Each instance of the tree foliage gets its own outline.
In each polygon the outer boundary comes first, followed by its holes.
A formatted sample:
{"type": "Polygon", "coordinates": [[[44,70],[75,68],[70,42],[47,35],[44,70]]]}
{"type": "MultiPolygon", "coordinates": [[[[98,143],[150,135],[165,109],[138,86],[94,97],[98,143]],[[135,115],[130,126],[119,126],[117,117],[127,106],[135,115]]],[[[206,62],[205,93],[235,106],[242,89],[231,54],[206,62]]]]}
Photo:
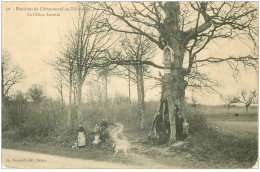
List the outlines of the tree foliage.
{"type": "Polygon", "coordinates": [[[34,102],[36,104],[38,104],[42,102],[46,97],[45,92],[44,94],[43,86],[35,84],[33,85],[32,86],[32,87],[28,89],[27,94],[28,98],[34,102]]]}

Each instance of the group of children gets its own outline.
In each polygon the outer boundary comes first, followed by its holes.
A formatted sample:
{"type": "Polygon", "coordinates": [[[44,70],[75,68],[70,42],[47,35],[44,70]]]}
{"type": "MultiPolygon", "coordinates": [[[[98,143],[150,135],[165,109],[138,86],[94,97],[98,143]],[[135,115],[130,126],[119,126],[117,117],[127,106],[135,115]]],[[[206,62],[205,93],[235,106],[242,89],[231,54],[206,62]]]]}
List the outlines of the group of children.
{"type": "MultiPolygon", "coordinates": [[[[95,125],[92,133],[94,134],[94,141],[91,143],[95,146],[97,146],[99,145],[103,142],[109,137],[108,130],[108,124],[106,120],[104,119],[103,118],[100,126],[97,122],[95,125]]],[[[78,130],[78,135],[76,141],[76,143],[71,147],[74,148],[84,148],[86,144],[86,137],[85,130],[80,122],[78,130]]]]}
{"type": "Polygon", "coordinates": [[[100,126],[98,125],[100,124],[96,123],[94,128],[93,133],[95,138],[93,142],[92,141],[93,145],[97,146],[101,143],[106,141],[105,140],[109,137],[108,130],[108,124],[106,120],[104,119],[103,119],[100,126]]]}

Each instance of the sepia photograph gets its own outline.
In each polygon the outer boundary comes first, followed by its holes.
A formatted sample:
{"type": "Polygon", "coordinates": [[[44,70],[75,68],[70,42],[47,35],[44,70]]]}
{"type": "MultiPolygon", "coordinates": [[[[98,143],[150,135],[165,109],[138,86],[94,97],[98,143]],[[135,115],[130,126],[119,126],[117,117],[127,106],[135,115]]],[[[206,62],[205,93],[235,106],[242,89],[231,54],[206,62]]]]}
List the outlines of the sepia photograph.
{"type": "Polygon", "coordinates": [[[17,169],[253,169],[259,169],[258,162],[258,67],[259,25],[258,2],[238,1],[225,2],[221,1],[146,1],[46,2],[35,1],[31,2],[15,2],[1,1],[1,40],[2,44],[1,51],[1,118],[2,130],[1,147],[2,168],[17,169]]]}

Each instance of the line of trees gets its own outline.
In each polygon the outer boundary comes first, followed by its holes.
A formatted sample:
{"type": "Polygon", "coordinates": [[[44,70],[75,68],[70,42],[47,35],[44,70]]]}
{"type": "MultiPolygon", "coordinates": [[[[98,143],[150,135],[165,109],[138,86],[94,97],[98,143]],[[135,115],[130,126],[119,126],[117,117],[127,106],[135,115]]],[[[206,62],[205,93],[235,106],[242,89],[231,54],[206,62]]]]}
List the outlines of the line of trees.
{"type": "MultiPolygon", "coordinates": [[[[141,63],[144,61],[152,60],[153,56],[154,58],[154,53],[156,50],[154,45],[150,40],[143,36],[139,35],[126,35],[124,39],[121,42],[122,50],[123,48],[121,55],[121,60],[138,61],[141,63]]],[[[129,79],[137,85],[138,107],[138,111],[140,118],[140,128],[143,129],[143,124],[145,113],[145,90],[144,81],[145,77],[150,75],[149,70],[149,66],[140,64],[132,64],[134,65],[129,65],[125,66],[127,73],[124,75],[127,75],[129,79]]],[[[132,93],[129,93],[129,98],[131,94],[132,93]]],[[[130,81],[129,83],[129,89],[130,87],[130,81]]]]}
{"type": "MultiPolygon", "coordinates": [[[[71,122],[72,94],[74,88],[74,95],[74,103],[77,109],[78,122],[82,121],[82,89],[87,77],[94,74],[103,80],[105,87],[105,105],[107,108],[107,93],[108,77],[112,75],[119,76],[123,76],[122,70],[127,70],[129,79],[137,85],[138,100],[140,121],[140,128],[143,128],[143,120],[145,112],[145,97],[144,80],[146,75],[148,75],[148,65],[144,65],[143,63],[151,60],[154,55],[155,47],[149,39],[140,35],[125,34],[121,37],[125,37],[119,41],[114,31],[108,30],[104,22],[104,16],[105,10],[95,10],[96,5],[88,3],[80,3],[81,9],[78,14],[78,18],[73,23],[73,27],[66,36],[67,41],[60,53],[60,55],[52,64],[57,71],[58,75],[57,86],[56,86],[62,98],[63,93],[62,91],[61,76],[68,83],[69,91],[69,102],[68,127],[71,127],[71,122]]],[[[129,91],[129,112],[130,110],[131,94],[129,91]]],[[[129,83],[129,90],[130,88],[130,81],[129,83]]]]}
{"type": "Polygon", "coordinates": [[[230,107],[232,104],[241,103],[245,104],[246,112],[247,114],[248,112],[248,108],[253,104],[258,102],[257,98],[257,94],[256,90],[250,91],[242,90],[241,92],[240,90],[240,95],[235,96],[233,95],[220,95],[220,97],[223,103],[227,106],[228,112],[229,112],[230,107]]]}
{"type": "Polygon", "coordinates": [[[82,88],[85,82],[86,78],[97,66],[100,60],[101,56],[104,56],[104,54],[113,44],[109,41],[112,39],[110,32],[104,30],[98,23],[103,17],[103,11],[92,10],[86,3],[81,3],[82,8],[79,9],[77,21],[73,21],[73,27],[66,36],[67,42],[64,47],[61,51],[61,56],[57,58],[53,65],[58,72],[63,76],[68,83],[69,87],[69,104],[68,123],[68,127],[71,127],[71,117],[72,95],[74,89],[74,103],[76,104],[78,120],[80,123],[82,120],[82,88]]]}

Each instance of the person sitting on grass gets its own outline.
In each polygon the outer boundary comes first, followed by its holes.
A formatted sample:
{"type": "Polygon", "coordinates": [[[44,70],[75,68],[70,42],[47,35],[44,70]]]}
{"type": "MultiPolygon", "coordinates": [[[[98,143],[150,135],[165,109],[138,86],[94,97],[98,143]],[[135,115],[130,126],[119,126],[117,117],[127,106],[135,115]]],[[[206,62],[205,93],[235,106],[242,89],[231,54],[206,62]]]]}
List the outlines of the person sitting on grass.
{"type": "Polygon", "coordinates": [[[100,133],[100,127],[98,123],[96,123],[93,131],[95,135],[100,133]]]}
{"type": "Polygon", "coordinates": [[[101,135],[97,134],[96,133],[95,138],[93,142],[94,147],[95,146],[99,146],[101,142],[100,138],[99,140],[100,136],[101,135]]]}
{"type": "Polygon", "coordinates": [[[108,129],[108,123],[107,122],[103,117],[101,125],[100,129],[101,127],[100,132],[101,130],[100,135],[100,139],[103,144],[107,138],[108,139],[109,138],[108,129]]]}
{"type": "Polygon", "coordinates": [[[108,124],[106,120],[104,119],[106,118],[103,118],[101,124],[101,131],[105,131],[108,127],[108,124]]]}

